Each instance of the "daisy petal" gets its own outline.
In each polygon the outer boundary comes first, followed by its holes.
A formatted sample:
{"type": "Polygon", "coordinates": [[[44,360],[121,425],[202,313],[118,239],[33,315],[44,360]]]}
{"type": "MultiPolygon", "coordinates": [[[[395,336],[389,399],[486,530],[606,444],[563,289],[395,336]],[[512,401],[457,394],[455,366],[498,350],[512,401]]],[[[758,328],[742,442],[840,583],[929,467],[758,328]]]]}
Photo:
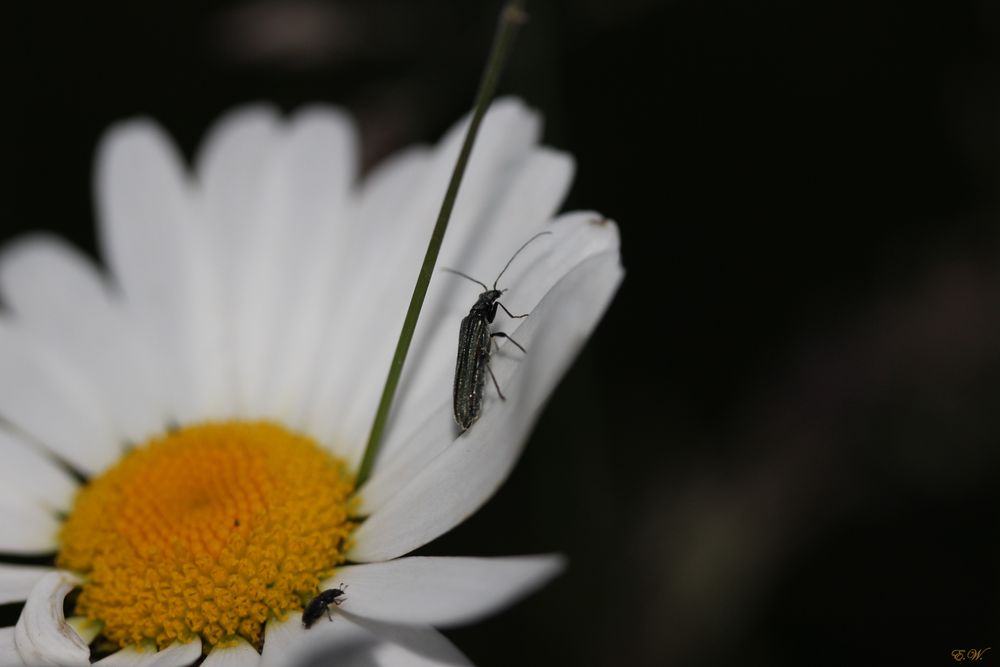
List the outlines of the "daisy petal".
{"type": "Polygon", "coordinates": [[[411,557],[385,562],[337,568],[336,576],[324,582],[321,588],[331,588],[342,583],[347,587],[348,608],[352,615],[393,623],[444,626],[472,622],[509,604],[543,585],[564,567],[564,561],[560,556],[486,558],[411,557]]]}
{"type": "Polygon", "coordinates": [[[93,382],[105,412],[114,417],[114,427],[123,439],[138,442],[163,429],[168,417],[156,392],[151,361],[125,320],[118,303],[114,302],[103,279],[90,261],[78,251],[57,237],[38,234],[21,240],[5,251],[0,266],[0,284],[4,299],[16,314],[18,322],[52,348],[59,350],[74,367],[93,382]]]}
{"type": "Polygon", "coordinates": [[[305,664],[308,657],[347,646],[353,646],[360,642],[367,641],[365,632],[350,623],[329,623],[313,626],[312,631],[308,630],[303,626],[301,612],[290,613],[284,622],[273,618],[268,621],[265,631],[265,639],[259,667],[299,667],[305,664]]]}
{"type": "Polygon", "coordinates": [[[201,667],[255,667],[260,664],[261,657],[253,647],[244,639],[237,637],[235,646],[221,647],[216,647],[212,649],[201,667]]]}
{"type": "Polygon", "coordinates": [[[352,238],[360,233],[352,216],[350,191],[358,170],[357,130],[347,116],[333,108],[311,107],[300,111],[292,118],[273,165],[269,202],[272,208],[251,272],[247,278],[245,311],[249,319],[245,326],[255,331],[257,354],[250,361],[257,374],[247,380],[256,391],[252,405],[274,417],[298,422],[317,373],[316,357],[323,344],[331,316],[349,292],[342,271],[353,255],[352,238]]]}
{"type": "Polygon", "coordinates": [[[130,646],[100,660],[94,664],[104,667],[184,667],[194,664],[201,655],[201,641],[197,639],[187,643],[175,642],[163,650],[157,651],[150,647],[139,648],[130,646]]]}
{"type": "Polygon", "coordinates": [[[301,612],[292,612],[283,621],[272,617],[268,619],[264,633],[265,639],[261,655],[260,667],[275,667],[292,664],[292,660],[285,660],[284,656],[294,650],[304,636],[304,629],[302,625],[301,612]]]}
{"type": "Polygon", "coordinates": [[[0,552],[24,554],[37,554],[53,552],[58,548],[57,536],[61,524],[50,511],[24,497],[14,490],[7,488],[0,488],[0,514],[3,518],[3,529],[0,533],[0,552]]]}
{"type": "Polygon", "coordinates": [[[66,622],[63,615],[63,599],[80,582],[74,577],[65,572],[57,571],[45,575],[32,590],[15,627],[15,641],[17,650],[23,662],[34,667],[48,665],[63,667],[89,667],[90,649],[66,622]]]}
{"type": "MultiPolygon", "coordinates": [[[[508,385],[504,402],[489,394],[480,420],[446,449],[373,513],[354,534],[355,546],[347,556],[355,562],[381,561],[401,556],[439,536],[468,517],[492,495],[511,471],[546,398],[550,395],[607,306],[623,275],[617,249],[598,254],[577,265],[550,290],[525,322],[513,334],[532,356],[529,361],[504,352],[506,345],[493,358],[493,369],[501,386],[508,385]]],[[[450,410],[445,410],[442,419],[450,419],[450,410]]]]}
{"type": "Polygon", "coordinates": [[[218,288],[209,261],[204,229],[199,221],[190,186],[175,148],[159,128],[148,121],[134,121],[114,127],[101,143],[96,164],[96,197],[103,253],[124,295],[127,309],[152,351],[173,417],[182,422],[224,417],[231,402],[225,372],[225,357],[217,306],[218,288]]]}
{"type": "Polygon", "coordinates": [[[65,511],[69,509],[78,484],[64,469],[40,451],[9,431],[0,427],[0,459],[5,463],[0,469],[0,488],[15,489],[25,497],[33,500],[42,506],[59,511],[65,511]]]}
{"type": "MultiPolygon", "coordinates": [[[[316,392],[310,424],[319,422],[318,432],[335,433],[355,447],[345,454],[351,459],[359,456],[382,388],[410,296],[410,288],[401,289],[401,285],[410,285],[421,264],[428,239],[461,144],[467,118],[453,127],[411,180],[411,195],[403,197],[390,225],[376,224],[363,234],[355,255],[380,260],[359,266],[350,278],[350,284],[364,284],[366,290],[356,290],[362,298],[352,300],[335,312],[341,321],[366,322],[364,327],[347,327],[339,339],[331,339],[326,350],[332,360],[322,366],[325,376],[316,392]],[[351,383],[343,383],[343,377],[353,378],[351,383]]],[[[494,201],[497,184],[509,181],[531,151],[541,129],[539,117],[518,100],[502,99],[493,104],[485,118],[463,182],[441,252],[442,262],[475,243],[476,234],[494,201]]]]}
{"type": "MultiPolygon", "coordinates": [[[[338,621],[344,620],[354,623],[370,633],[378,641],[371,646],[372,661],[380,667],[471,667],[469,660],[443,635],[430,627],[390,624],[359,617],[346,613],[338,621]]],[[[372,663],[358,662],[359,666],[372,663]]]]}
{"type": "Polygon", "coordinates": [[[54,350],[48,348],[42,341],[33,339],[28,332],[14,327],[5,321],[0,321],[0,416],[84,473],[93,475],[121,455],[120,440],[115,437],[94,398],[92,385],[54,350]]]}
{"type": "Polygon", "coordinates": [[[351,462],[359,457],[365,440],[360,426],[349,432],[345,425],[346,414],[360,389],[354,384],[369,374],[376,377],[388,368],[389,359],[372,358],[373,366],[360,376],[351,370],[373,347],[382,345],[386,329],[399,329],[405,312],[408,290],[399,290],[400,277],[419,271],[420,253],[433,226],[433,214],[419,187],[437,171],[439,154],[412,150],[393,158],[370,176],[360,193],[351,255],[335,275],[338,304],[331,311],[322,348],[318,351],[316,369],[323,372],[314,378],[311,399],[303,418],[303,428],[323,442],[336,433],[338,453],[351,462]],[[340,284],[365,284],[366,289],[343,289],[340,284]],[[344,322],[364,322],[365,326],[343,326],[344,322]],[[408,222],[402,226],[392,224],[400,219],[408,222]],[[352,382],[343,382],[344,377],[352,378],[352,382]]]}
{"type": "Polygon", "coordinates": [[[402,626],[359,617],[338,611],[332,622],[321,621],[308,630],[301,625],[301,614],[290,615],[285,622],[269,621],[260,667],[299,667],[322,664],[340,667],[435,667],[465,667],[470,665],[469,660],[442,635],[431,627],[419,626],[402,626]]]}
{"type": "MultiPolygon", "coordinates": [[[[441,330],[442,339],[435,344],[446,343],[439,365],[436,379],[428,384],[425,391],[409,402],[404,397],[399,420],[390,425],[374,474],[362,493],[361,515],[372,514],[410,482],[415,473],[451,444],[458,432],[452,417],[452,388],[457,324],[467,313],[469,301],[460,299],[456,293],[449,302],[441,303],[439,310],[428,314],[427,320],[446,322],[453,328],[441,330]]],[[[515,313],[532,313],[527,320],[510,320],[498,312],[495,329],[508,331],[521,345],[526,345],[520,328],[511,332],[508,323],[536,321],[547,317],[537,306],[558,281],[590,258],[618,248],[617,227],[611,222],[595,224],[601,217],[595,213],[579,212],[561,216],[545,228],[553,234],[527,246],[509,270],[511,293],[505,304],[515,313]]],[[[491,364],[496,373],[504,360],[521,359],[505,352],[496,354],[491,364]]],[[[530,359],[524,359],[525,363],[545,362],[544,358],[529,347],[530,359]]],[[[561,353],[557,357],[568,362],[574,357],[561,353]]],[[[545,297],[552,307],[559,297],[545,297]]],[[[564,327],[566,335],[576,333],[564,327]]],[[[587,299],[586,293],[577,298],[587,299]]],[[[487,398],[494,395],[487,390],[487,398]]]]}
{"type": "Polygon", "coordinates": [[[264,106],[252,106],[238,109],[227,114],[215,124],[202,144],[196,170],[209,245],[210,265],[219,287],[220,320],[226,329],[227,353],[223,360],[226,376],[232,383],[233,409],[242,415],[247,413],[245,371],[263,354],[251,344],[257,338],[258,323],[248,321],[246,314],[252,312],[258,283],[254,269],[259,269],[261,244],[264,240],[262,230],[268,219],[275,219],[274,206],[268,204],[273,197],[268,186],[281,134],[279,119],[275,110],[264,106]]]}
{"type": "MultiPolygon", "coordinates": [[[[465,244],[445,244],[438,266],[461,267],[464,273],[491,281],[516,248],[541,229],[557,209],[570,184],[574,167],[571,156],[535,146],[528,154],[516,156],[517,167],[511,176],[498,169],[496,188],[500,194],[491,199],[492,206],[466,225],[465,244]]],[[[463,279],[443,274],[431,282],[398,394],[400,398],[386,432],[382,460],[393,458],[388,454],[395,445],[419,430],[426,417],[428,403],[437,404],[436,397],[450,389],[455,357],[456,325],[466,313],[478,289],[463,279]]],[[[355,400],[351,421],[366,430],[382,388],[380,384],[373,387],[366,401],[355,400]]],[[[561,239],[548,244],[571,256],[577,248],[561,239]]],[[[517,303],[524,307],[529,305],[519,283],[514,281],[519,293],[517,303]]],[[[529,264],[525,263],[507,274],[505,280],[517,275],[529,264]]],[[[562,235],[572,224],[558,224],[551,227],[562,235]]],[[[558,222],[585,218],[587,223],[594,218],[593,214],[578,215],[558,222]]],[[[560,276],[555,276],[545,285],[547,289],[560,276]]],[[[368,432],[363,429],[355,438],[363,438],[368,432]]],[[[415,453],[407,444],[407,457],[415,453]]],[[[447,240],[459,235],[450,232],[447,240]]],[[[518,262],[530,259],[525,255],[518,262]]],[[[355,399],[362,394],[354,391],[355,399]]]]}
{"type": "MultiPolygon", "coordinates": [[[[206,217],[216,228],[214,232],[222,235],[226,242],[239,243],[248,230],[252,230],[262,212],[262,197],[265,192],[271,163],[279,142],[279,120],[275,110],[266,106],[251,106],[237,109],[226,114],[212,127],[202,144],[196,162],[197,179],[200,184],[206,217]]],[[[224,261],[225,257],[219,256],[218,261],[224,261]]]]}
{"type": "Polygon", "coordinates": [[[24,566],[0,564],[0,604],[5,604],[13,602],[20,602],[26,600],[35,584],[45,575],[53,571],[53,568],[37,566],[24,566]]]}
{"type": "MultiPolygon", "coordinates": [[[[545,228],[542,224],[551,220],[564,198],[573,177],[574,164],[571,156],[539,146],[523,159],[501,195],[476,227],[476,244],[462,248],[459,255],[454,248],[452,256],[442,256],[439,265],[458,268],[469,275],[491,282],[510,257],[511,251],[545,228]]],[[[410,362],[401,385],[399,413],[393,420],[395,428],[408,432],[413,426],[413,416],[421,421],[427,405],[417,400],[436,385],[441,370],[451,373],[455,359],[456,314],[459,318],[466,312],[477,289],[467,281],[447,274],[432,282],[421,321],[422,324],[411,349],[410,362]]],[[[527,306],[520,290],[520,281],[506,283],[515,273],[505,274],[505,283],[511,285],[513,298],[523,307],[527,306]]],[[[550,243],[550,246],[560,247],[561,243],[550,243]]]]}
{"type": "Polygon", "coordinates": [[[0,630],[0,665],[7,667],[19,667],[24,664],[16,647],[14,637],[14,627],[2,627],[0,630]]]}
{"type": "MultiPolygon", "coordinates": [[[[408,433],[422,409],[425,415],[427,405],[451,405],[457,324],[467,315],[470,295],[460,299],[461,292],[452,291],[457,287],[468,288],[463,282],[439,281],[431,287],[438,293],[447,291],[448,299],[438,299],[424,320],[438,325],[437,333],[425,353],[430,362],[422,370],[424,391],[414,391],[411,401],[401,400],[400,416],[390,423],[381,459],[388,463],[387,477],[397,477],[404,464],[409,471],[424,464],[453,438],[437,440],[428,451],[408,440],[415,436],[420,445],[429,442],[418,430],[412,436],[408,433]]],[[[602,217],[593,212],[576,212],[562,215],[543,229],[552,234],[528,245],[504,274],[504,283],[513,287],[502,303],[515,314],[533,312],[541,299],[570,269],[596,254],[618,247],[617,227],[612,224],[594,224],[602,217]]],[[[399,488],[406,481],[396,478],[383,488],[374,479],[372,489],[366,489],[364,511],[374,511],[382,492],[399,488]]],[[[494,326],[521,339],[509,328],[520,320],[509,320],[501,310],[494,326]]],[[[497,239],[497,246],[504,248],[502,258],[496,261],[502,265],[521,244],[508,248],[510,240],[497,239]]],[[[445,420],[430,428],[438,430],[444,427],[445,420]]],[[[427,423],[420,423],[421,428],[428,428],[427,423]]]]}

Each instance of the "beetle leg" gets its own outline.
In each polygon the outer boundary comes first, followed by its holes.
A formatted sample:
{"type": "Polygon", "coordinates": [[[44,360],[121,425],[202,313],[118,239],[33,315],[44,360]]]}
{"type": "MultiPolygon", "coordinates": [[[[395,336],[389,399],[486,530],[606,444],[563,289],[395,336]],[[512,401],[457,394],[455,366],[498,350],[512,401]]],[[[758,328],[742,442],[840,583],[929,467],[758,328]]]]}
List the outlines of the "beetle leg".
{"type": "Polygon", "coordinates": [[[517,347],[523,352],[526,353],[525,348],[507,334],[503,332],[491,332],[490,335],[492,337],[500,337],[505,338],[517,347]]]}
{"type": "Polygon", "coordinates": [[[510,312],[501,302],[497,301],[496,304],[500,306],[505,312],[509,317],[517,319],[528,317],[529,313],[519,315],[515,315],[510,312]]]}
{"type": "Polygon", "coordinates": [[[492,369],[487,361],[487,368],[493,381],[493,382],[498,394],[502,400],[506,400],[506,399],[499,387],[498,383],[492,370],[492,369]]]}

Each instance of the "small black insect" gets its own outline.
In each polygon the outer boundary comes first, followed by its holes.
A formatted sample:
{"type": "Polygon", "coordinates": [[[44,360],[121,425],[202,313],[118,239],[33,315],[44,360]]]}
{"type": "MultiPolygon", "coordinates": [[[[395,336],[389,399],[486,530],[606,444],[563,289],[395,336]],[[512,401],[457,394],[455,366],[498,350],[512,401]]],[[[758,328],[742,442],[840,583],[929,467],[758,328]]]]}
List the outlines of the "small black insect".
{"type": "Polygon", "coordinates": [[[511,257],[490,288],[485,284],[461,272],[451,269],[443,269],[463,277],[482,286],[484,290],[461,323],[460,327],[457,358],[453,390],[453,403],[455,420],[462,430],[467,430],[481,414],[486,371],[488,372],[501,399],[505,399],[489,364],[491,354],[490,343],[494,338],[501,337],[509,340],[523,352],[524,348],[504,332],[490,330],[490,325],[494,320],[499,306],[510,318],[525,318],[528,314],[514,315],[498,300],[506,290],[497,289],[497,282],[519,253],[534,240],[552,232],[540,232],[524,243],[511,257]]]}
{"type": "Polygon", "coordinates": [[[338,606],[347,598],[344,598],[346,585],[341,583],[338,588],[328,589],[321,592],[314,599],[310,601],[303,612],[302,618],[303,624],[308,630],[325,612],[331,622],[333,619],[329,607],[332,604],[338,606]]]}

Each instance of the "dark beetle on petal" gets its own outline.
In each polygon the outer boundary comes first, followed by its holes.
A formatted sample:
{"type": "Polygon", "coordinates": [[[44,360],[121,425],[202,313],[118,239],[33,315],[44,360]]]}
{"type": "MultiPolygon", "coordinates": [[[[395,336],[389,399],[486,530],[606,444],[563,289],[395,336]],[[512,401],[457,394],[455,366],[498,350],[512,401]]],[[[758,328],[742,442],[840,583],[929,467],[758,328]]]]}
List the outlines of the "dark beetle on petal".
{"type": "Polygon", "coordinates": [[[302,618],[303,624],[308,630],[325,612],[331,622],[333,619],[329,607],[332,604],[338,606],[347,598],[343,598],[345,591],[346,585],[342,584],[338,588],[328,589],[321,592],[308,604],[303,612],[302,618]]]}
{"type": "Polygon", "coordinates": [[[494,337],[507,338],[524,353],[524,348],[504,332],[492,332],[489,325],[494,321],[499,306],[510,318],[525,318],[528,314],[514,315],[498,300],[505,291],[497,289],[497,282],[519,253],[529,244],[540,236],[552,234],[549,232],[540,232],[524,243],[512,256],[494,282],[492,289],[481,282],[461,272],[446,268],[444,270],[466,278],[482,286],[485,291],[481,293],[469,313],[461,322],[453,390],[453,404],[456,423],[465,431],[477,420],[481,413],[486,372],[488,372],[501,399],[505,399],[489,364],[491,353],[490,344],[494,337]]]}

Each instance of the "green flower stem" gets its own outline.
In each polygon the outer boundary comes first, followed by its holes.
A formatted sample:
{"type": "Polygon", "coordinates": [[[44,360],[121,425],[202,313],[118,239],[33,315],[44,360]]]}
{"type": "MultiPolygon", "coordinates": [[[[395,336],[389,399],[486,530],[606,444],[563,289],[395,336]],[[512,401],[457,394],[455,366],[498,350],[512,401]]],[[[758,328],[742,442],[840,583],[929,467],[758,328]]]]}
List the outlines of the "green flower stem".
{"type": "Polygon", "coordinates": [[[444,236],[479,127],[496,89],[503,66],[517,29],[527,19],[522,0],[512,0],[503,9],[491,52],[477,95],[471,120],[448,186],[413,292],[367,444],[355,482],[356,488],[360,488],[370,475],[416,325],[444,236]]]}

